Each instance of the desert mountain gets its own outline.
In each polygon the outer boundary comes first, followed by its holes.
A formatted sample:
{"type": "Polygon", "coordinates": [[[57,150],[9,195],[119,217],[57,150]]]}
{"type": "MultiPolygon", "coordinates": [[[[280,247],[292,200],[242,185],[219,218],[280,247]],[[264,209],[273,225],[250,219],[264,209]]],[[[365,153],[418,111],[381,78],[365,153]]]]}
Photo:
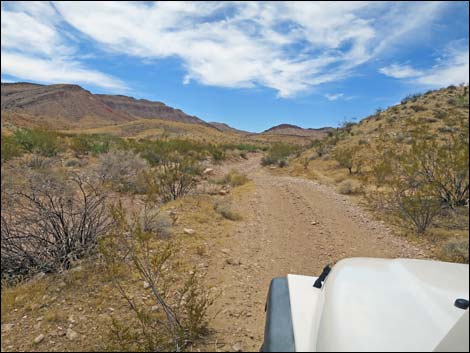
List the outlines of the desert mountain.
{"type": "Polygon", "coordinates": [[[325,136],[332,128],[327,127],[318,129],[310,128],[303,128],[295,125],[289,124],[281,124],[270,128],[266,130],[261,133],[263,135],[277,135],[292,136],[312,138],[321,138],[325,136]]]}
{"type": "Polygon", "coordinates": [[[158,119],[211,126],[198,118],[186,114],[180,110],[172,108],[160,102],[154,102],[142,99],[138,100],[131,97],[94,94],[77,85],[65,84],[45,85],[26,83],[1,83],[1,101],[2,123],[9,122],[13,124],[20,122],[24,125],[47,125],[55,127],[96,127],[126,123],[139,119],[158,119]]]}

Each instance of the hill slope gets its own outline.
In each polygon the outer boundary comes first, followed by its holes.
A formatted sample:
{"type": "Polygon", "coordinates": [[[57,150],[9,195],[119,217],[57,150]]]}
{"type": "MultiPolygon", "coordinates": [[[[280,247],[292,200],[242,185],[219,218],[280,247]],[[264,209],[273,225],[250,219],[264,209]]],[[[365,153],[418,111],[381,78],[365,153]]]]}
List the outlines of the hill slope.
{"type": "Polygon", "coordinates": [[[156,119],[211,126],[199,118],[185,114],[181,110],[172,108],[160,102],[154,102],[146,100],[137,100],[132,97],[94,94],[77,85],[64,84],[48,85],[43,85],[27,83],[1,83],[1,101],[2,123],[10,123],[14,125],[26,126],[43,125],[55,128],[80,127],[85,128],[92,128],[131,122],[140,118],[149,119],[156,119]]]}

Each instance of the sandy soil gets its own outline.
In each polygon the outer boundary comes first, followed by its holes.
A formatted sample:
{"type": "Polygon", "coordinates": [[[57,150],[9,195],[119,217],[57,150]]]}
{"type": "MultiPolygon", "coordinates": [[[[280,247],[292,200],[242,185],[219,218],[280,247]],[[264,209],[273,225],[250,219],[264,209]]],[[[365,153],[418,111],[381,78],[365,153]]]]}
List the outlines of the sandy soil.
{"type": "Polygon", "coordinates": [[[285,276],[289,273],[309,275],[318,275],[326,264],[333,264],[341,259],[351,257],[373,257],[394,258],[398,257],[425,258],[426,254],[392,233],[383,223],[374,220],[370,214],[349,199],[329,187],[310,180],[292,177],[272,175],[271,169],[260,167],[260,155],[246,161],[224,166],[220,172],[234,168],[247,174],[255,186],[250,191],[234,197],[234,206],[244,217],[238,222],[232,235],[222,240],[211,257],[208,276],[209,280],[223,292],[215,304],[214,311],[219,313],[211,324],[217,332],[213,350],[228,351],[258,351],[262,343],[265,317],[264,309],[266,296],[272,277],[285,276]]]}

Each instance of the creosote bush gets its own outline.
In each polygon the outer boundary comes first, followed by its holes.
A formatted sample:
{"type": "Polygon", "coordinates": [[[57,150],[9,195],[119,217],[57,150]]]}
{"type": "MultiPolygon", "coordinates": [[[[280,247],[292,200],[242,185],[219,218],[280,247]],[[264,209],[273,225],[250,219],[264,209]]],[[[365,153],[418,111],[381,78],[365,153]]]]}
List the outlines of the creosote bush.
{"type": "Polygon", "coordinates": [[[276,164],[281,167],[285,167],[287,164],[287,158],[291,155],[298,152],[299,148],[298,146],[282,143],[276,143],[271,146],[268,151],[266,155],[262,158],[261,163],[263,166],[272,165],[276,164]]]}
{"type": "Polygon", "coordinates": [[[111,330],[115,342],[120,349],[151,351],[182,351],[191,343],[201,338],[207,334],[207,311],[213,302],[213,298],[202,284],[203,278],[195,269],[187,276],[183,275],[188,271],[183,269],[181,263],[175,259],[180,247],[174,241],[166,240],[160,240],[152,233],[144,231],[139,220],[127,218],[120,205],[112,209],[115,226],[108,236],[102,239],[100,247],[113,283],[135,314],[135,319],[127,323],[114,321],[111,330]],[[151,303],[140,304],[134,297],[128,294],[125,283],[120,274],[120,268],[124,265],[137,273],[141,280],[145,285],[143,289],[152,298],[151,303]]]}
{"type": "Polygon", "coordinates": [[[14,132],[13,137],[16,143],[25,151],[31,153],[36,153],[42,156],[47,157],[51,157],[56,155],[61,149],[61,138],[57,132],[45,129],[39,128],[35,128],[33,129],[19,129],[14,132]]]}
{"type": "Polygon", "coordinates": [[[145,177],[148,188],[148,192],[159,195],[162,201],[166,202],[180,198],[192,192],[196,185],[197,176],[201,174],[201,166],[195,159],[185,156],[184,157],[176,153],[168,154],[160,162],[159,166],[153,170],[145,174],[145,177]]]}

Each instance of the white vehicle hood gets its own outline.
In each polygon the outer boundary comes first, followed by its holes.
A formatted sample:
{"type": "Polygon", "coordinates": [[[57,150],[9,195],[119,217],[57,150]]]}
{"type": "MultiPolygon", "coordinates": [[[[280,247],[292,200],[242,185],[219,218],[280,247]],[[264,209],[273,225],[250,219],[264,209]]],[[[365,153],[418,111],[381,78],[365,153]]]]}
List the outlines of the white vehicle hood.
{"type": "MultiPolygon", "coordinates": [[[[382,259],[354,258],[341,261],[335,265],[321,290],[320,298],[314,298],[317,303],[310,327],[309,343],[297,348],[310,351],[433,351],[446,336],[451,329],[467,311],[454,307],[454,301],[459,298],[469,299],[469,265],[420,260],[394,260],[382,259]]],[[[290,299],[299,298],[293,292],[290,299]]],[[[299,339],[307,339],[295,336],[296,344],[299,339]]]]}

